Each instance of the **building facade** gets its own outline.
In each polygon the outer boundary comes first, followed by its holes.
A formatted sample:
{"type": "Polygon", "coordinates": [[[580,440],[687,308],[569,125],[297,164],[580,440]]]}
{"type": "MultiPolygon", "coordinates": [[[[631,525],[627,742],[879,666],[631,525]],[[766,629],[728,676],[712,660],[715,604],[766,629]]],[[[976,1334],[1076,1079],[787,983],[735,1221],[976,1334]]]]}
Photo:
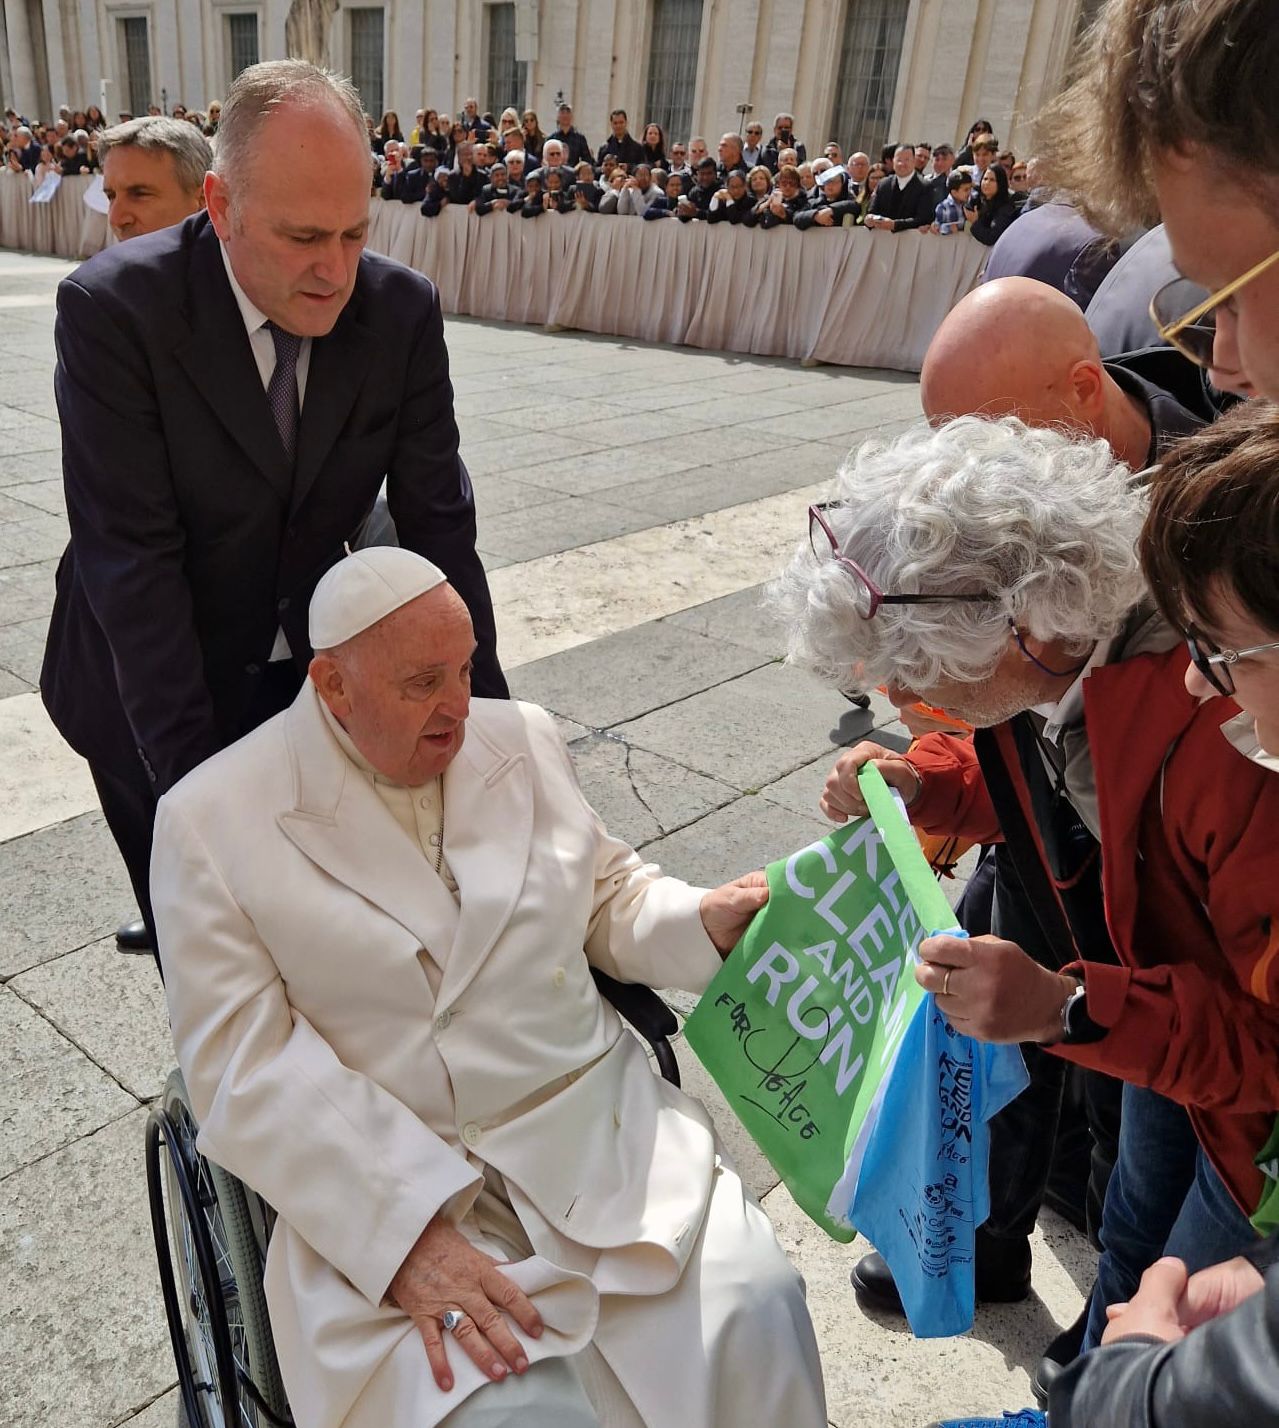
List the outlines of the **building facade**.
{"type": "Polygon", "coordinates": [[[149,104],[205,108],[246,64],[291,53],[322,59],[355,78],[370,113],[396,108],[406,125],[423,104],[455,114],[469,95],[495,114],[508,104],[535,109],[548,130],[561,95],[574,103],[578,125],[594,143],[603,142],[611,109],[626,108],[634,130],[654,118],[677,138],[739,129],[748,113],[770,130],[777,111],[793,112],[798,135],[815,148],[830,139],[873,152],[892,138],[959,141],[975,116],[990,118],[1001,141],[1024,148],[1035,111],[1064,82],[1081,32],[1100,0],[383,0],[0,0],[0,97],[24,115],[49,119],[64,102],[74,109],[98,102],[113,120],[119,112],[145,113],[149,104]]]}

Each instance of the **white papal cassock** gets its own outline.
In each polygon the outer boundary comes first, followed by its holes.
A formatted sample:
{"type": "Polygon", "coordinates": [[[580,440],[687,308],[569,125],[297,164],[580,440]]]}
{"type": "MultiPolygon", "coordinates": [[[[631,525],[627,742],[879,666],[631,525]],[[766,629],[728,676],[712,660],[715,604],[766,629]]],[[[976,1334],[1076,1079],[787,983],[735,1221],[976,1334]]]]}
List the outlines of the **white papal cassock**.
{"type": "Polygon", "coordinates": [[[160,801],[151,882],[175,1040],[207,1155],[259,1191],[280,1213],[265,1272],[268,1304],[286,1386],[299,1428],[405,1428],[463,1421],[500,1397],[581,1375],[604,1424],[644,1422],[650,1428],[820,1428],[826,1421],[817,1352],[800,1282],[761,1211],[720,1156],[705,1108],[652,1073],[644,1052],[593,986],[591,964],[620,979],[701,991],[720,963],[699,919],[700,891],[661,873],[608,833],[584,799],[552,719],[531,705],[473,700],[463,747],[442,778],[446,858],[441,878],[422,849],[440,812],[434,790],[381,790],[352,747],[344,748],[309,682],[290,709],[189,775],[160,801]],[[388,1284],[430,1218],[441,1212],[507,1266],[547,1321],[541,1340],[520,1336],[533,1366],[525,1384],[490,1385],[456,1345],[449,1350],[458,1385],[441,1394],[412,1321],[384,1301],[388,1284]]]}

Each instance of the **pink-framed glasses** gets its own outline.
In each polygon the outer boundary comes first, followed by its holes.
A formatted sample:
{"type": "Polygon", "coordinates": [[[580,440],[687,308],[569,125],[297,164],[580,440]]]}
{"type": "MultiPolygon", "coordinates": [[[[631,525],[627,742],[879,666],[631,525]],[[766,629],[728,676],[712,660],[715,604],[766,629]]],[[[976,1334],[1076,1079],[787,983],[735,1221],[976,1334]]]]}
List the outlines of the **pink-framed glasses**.
{"type": "Polygon", "coordinates": [[[823,512],[843,505],[838,501],[811,505],[808,509],[810,545],[817,560],[833,559],[853,578],[857,592],[856,611],[863,619],[871,620],[883,605],[991,602],[998,597],[984,593],[964,594],[897,594],[883,592],[861,566],[841,552],[837,539],[823,512]]]}

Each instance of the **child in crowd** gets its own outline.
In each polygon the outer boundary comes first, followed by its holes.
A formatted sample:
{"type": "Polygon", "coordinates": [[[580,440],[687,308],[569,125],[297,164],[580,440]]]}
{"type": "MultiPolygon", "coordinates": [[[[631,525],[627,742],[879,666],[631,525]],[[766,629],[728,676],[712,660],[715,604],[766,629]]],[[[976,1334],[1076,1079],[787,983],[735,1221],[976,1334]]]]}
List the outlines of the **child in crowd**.
{"type": "Polygon", "coordinates": [[[947,196],[936,207],[932,232],[947,235],[963,231],[966,225],[965,211],[969,206],[972,196],[973,184],[971,175],[966,169],[952,172],[947,179],[947,196]]]}

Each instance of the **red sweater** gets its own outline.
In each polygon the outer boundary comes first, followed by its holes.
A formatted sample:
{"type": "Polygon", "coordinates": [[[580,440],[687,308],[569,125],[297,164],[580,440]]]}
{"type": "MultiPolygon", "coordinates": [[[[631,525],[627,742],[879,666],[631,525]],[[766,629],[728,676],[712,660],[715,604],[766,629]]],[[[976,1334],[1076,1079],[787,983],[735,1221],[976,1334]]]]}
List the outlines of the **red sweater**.
{"type": "MultiPolygon", "coordinates": [[[[1081,962],[1068,969],[1086,981],[1089,1016],[1109,1033],[1094,1044],[1050,1048],[1065,1059],[1152,1089],[1187,1106],[1199,1139],[1245,1214],[1257,1208],[1263,1180],[1252,1161],[1274,1125],[1279,1095],[1279,776],[1248,760],[1230,744],[1220,728],[1239,708],[1224,697],[1198,705],[1184,689],[1185,649],[1140,656],[1096,669],[1085,682],[1085,720],[1098,791],[1106,920],[1121,966],[1081,962]]],[[[911,817],[923,829],[991,842],[1002,839],[972,744],[939,734],[926,736],[909,754],[925,778],[911,817]]],[[[1031,828],[1028,793],[1008,726],[994,732],[1031,828]]]]}

